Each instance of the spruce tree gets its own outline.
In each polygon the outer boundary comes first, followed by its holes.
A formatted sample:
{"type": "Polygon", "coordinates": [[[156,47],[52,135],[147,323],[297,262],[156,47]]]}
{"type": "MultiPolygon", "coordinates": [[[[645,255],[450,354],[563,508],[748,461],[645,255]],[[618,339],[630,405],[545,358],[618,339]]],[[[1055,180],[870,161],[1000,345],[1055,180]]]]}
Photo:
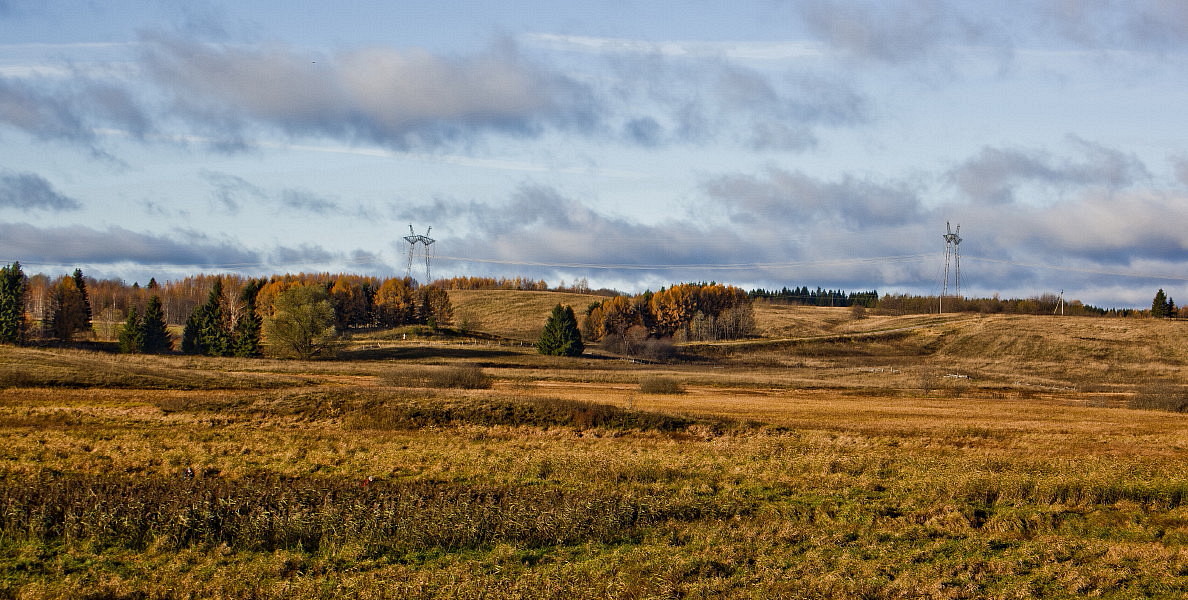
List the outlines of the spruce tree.
{"type": "Polygon", "coordinates": [[[204,311],[204,305],[196,308],[187,319],[184,327],[181,348],[182,353],[187,354],[205,354],[205,347],[201,345],[199,337],[199,323],[202,319],[202,314],[204,311]]]}
{"type": "Polygon", "coordinates": [[[262,352],[261,346],[262,320],[257,312],[256,301],[257,295],[264,284],[264,280],[252,280],[245,286],[240,298],[245,306],[243,314],[236,321],[231,337],[231,355],[239,357],[256,357],[261,356],[262,352]]]}
{"type": "Polygon", "coordinates": [[[1151,311],[1151,316],[1157,318],[1169,317],[1167,298],[1163,289],[1160,288],[1153,299],[1151,311]]]}
{"type": "Polygon", "coordinates": [[[196,308],[187,321],[183,332],[182,351],[189,354],[203,354],[211,356],[229,356],[231,348],[231,337],[225,322],[223,303],[223,287],[221,279],[216,279],[206,302],[196,308]]]}
{"type": "Polygon", "coordinates": [[[25,325],[24,315],[27,280],[22,270],[19,262],[15,262],[0,269],[0,343],[20,343],[24,341],[25,325]]]}
{"type": "Polygon", "coordinates": [[[172,350],[172,339],[167,329],[161,300],[159,296],[153,295],[148,302],[143,316],[138,324],[137,330],[141,352],[152,354],[166,353],[172,350]]]}
{"type": "Polygon", "coordinates": [[[553,310],[536,345],[539,353],[547,355],[564,356],[580,356],[584,350],[580,332],[575,315],[571,307],[557,304],[553,310]]]}
{"type": "Polygon", "coordinates": [[[93,318],[91,303],[90,303],[85,280],[81,269],[76,268],[72,276],[76,287],[80,295],[81,305],[86,322],[86,328],[90,328],[93,318]]]}
{"type": "Polygon", "coordinates": [[[135,306],[129,309],[127,318],[119,333],[118,339],[119,347],[121,353],[138,353],[142,352],[143,345],[142,340],[142,320],[135,306]]]}

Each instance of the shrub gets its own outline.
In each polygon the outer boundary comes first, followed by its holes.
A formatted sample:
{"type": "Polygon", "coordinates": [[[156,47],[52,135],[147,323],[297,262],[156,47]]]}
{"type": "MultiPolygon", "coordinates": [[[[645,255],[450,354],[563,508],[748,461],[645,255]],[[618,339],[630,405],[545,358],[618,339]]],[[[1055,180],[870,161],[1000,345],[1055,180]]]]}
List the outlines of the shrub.
{"type": "Polygon", "coordinates": [[[655,376],[652,376],[641,379],[640,386],[640,392],[648,394],[679,394],[684,392],[683,387],[674,379],[666,377],[655,376]]]}

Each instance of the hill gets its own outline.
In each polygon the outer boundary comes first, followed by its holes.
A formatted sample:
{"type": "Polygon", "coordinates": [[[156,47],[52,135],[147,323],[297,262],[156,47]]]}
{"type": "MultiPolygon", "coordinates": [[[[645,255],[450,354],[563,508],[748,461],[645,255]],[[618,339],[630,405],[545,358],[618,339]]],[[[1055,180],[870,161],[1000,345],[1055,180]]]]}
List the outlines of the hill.
{"type": "Polygon", "coordinates": [[[589,304],[603,300],[605,296],[558,292],[507,290],[449,290],[449,296],[454,309],[456,323],[465,328],[515,340],[535,342],[544,326],[553,307],[558,303],[571,306],[580,319],[589,304]]]}
{"type": "MultiPolygon", "coordinates": [[[[1186,324],[1171,320],[1039,315],[989,315],[968,313],[893,315],[870,311],[859,319],[849,308],[812,307],[759,301],[754,305],[758,336],[751,339],[682,345],[684,354],[719,358],[741,366],[773,366],[786,367],[855,365],[915,372],[923,370],[963,377],[971,376],[1006,387],[1060,387],[1084,390],[1109,389],[1159,381],[1178,381],[1180,368],[1188,362],[1188,339],[1181,333],[1186,324]]],[[[459,321],[467,321],[471,329],[516,340],[535,341],[552,307],[558,303],[573,306],[580,318],[586,306],[603,298],[595,295],[513,290],[462,290],[449,292],[459,321]]]]}

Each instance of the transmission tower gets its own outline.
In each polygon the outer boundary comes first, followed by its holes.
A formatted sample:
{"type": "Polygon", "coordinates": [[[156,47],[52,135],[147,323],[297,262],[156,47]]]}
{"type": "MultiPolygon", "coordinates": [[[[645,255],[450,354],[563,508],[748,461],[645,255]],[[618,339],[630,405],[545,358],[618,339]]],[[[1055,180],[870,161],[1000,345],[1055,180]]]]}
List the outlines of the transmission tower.
{"type": "Polygon", "coordinates": [[[407,276],[412,278],[412,268],[414,260],[418,254],[418,245],[420,245],[420,254],[423,258],[425,263],[425,285],[431,281],[431,261],[433,254],[433,245],[435,240],[427,236],[431,231],[431,225],[424,235],[416,234],[410,223],[410,234],[402,238],[409,243],[409,249],[407,269],[407,276]]]}
{"type": "Polygon", "coordinates": [[[946,233],[942,236],[945,242],[944,267],[944,278],[940,303],[940,308],[943,313],[943,298],[948,295],[950,263],[954,265],[954,286],[956,296],[960,297],[961,293],[960,288],[960,260],[959,245],[962,239],[959,235],[960,225],[954,231],[949,222],[946,222],[946,233]]]}

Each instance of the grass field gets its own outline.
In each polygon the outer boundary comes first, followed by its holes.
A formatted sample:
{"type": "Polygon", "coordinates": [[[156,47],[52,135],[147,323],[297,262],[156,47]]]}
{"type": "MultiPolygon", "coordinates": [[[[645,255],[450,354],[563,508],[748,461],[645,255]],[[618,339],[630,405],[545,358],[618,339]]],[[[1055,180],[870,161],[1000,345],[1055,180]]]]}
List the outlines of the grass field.
{"type": "Polygon", "coordinates": [[[1133,406],[1174,408],[1183,395],[1188,346],[1176,321],[965,315],[854,318],[847,310],[758,305],[759,339],[689,347],[671,364],[640,364],[597,352],[575,360],[540,356],[507,340],[527,340],[557,301],[584,308],[583,298],[523,292],[451,292],[457,311],[471,310],[483,338],[374,335],[349,347],[341,360],[313,362],[109,355],[90,351],[0,348],[0,598],[1129,598],[1188,596],[1188,414],[1133,406]]]}

